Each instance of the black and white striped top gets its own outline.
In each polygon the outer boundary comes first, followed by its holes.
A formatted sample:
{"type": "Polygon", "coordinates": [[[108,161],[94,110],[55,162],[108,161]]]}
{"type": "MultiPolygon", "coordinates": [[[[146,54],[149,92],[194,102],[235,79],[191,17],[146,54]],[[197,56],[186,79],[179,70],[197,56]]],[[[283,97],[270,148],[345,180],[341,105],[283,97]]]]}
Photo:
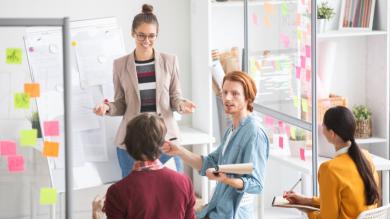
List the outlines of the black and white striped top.
{"type": "Polygon", "coordinates": [[[155,66],[154,57],[153,59],[142,61],[135,61],[135,64],[137,73],[138,81],[138,85],[140,93],[141,105],[141,112],[156,112],[156,83],[155,66]]]}

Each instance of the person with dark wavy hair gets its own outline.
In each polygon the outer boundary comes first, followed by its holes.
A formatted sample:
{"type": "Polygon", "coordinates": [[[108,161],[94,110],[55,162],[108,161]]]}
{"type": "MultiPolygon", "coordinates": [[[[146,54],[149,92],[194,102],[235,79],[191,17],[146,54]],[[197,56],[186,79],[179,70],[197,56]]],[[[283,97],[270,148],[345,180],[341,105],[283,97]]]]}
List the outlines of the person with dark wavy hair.
{"type": "Polygon", "coordinates": [[[368,209],[376,207],[379,200],[378,183],[378,176],[370,156],[368,152],[360,149],[354,137],[356,127],[356,123],[353,114],[348,108],[341,106],[337,106],[327,110],[324,116],[323,123],[323,133],[327,140],[335,147],[336,153],[333,159],[321,164],[318,173],[318,178],[320,193],[320,197],[306,197],[291,191],[286,192],[284,196],[290,203],[307,205],[319,207],[321,211],[314,211],[308,212],[309,219],[356,219],[359,214],[368,209]]]}
{"type": "Polygon", "coordinates": [[[269,152],[269,144],[268,139],[260,123],[255,116],[251,114],[257,90],[254,81],[246,72],[235,71],[225,75],[222,88],[222,97],[225,113],[230,115],[232,119],[232,125],[226,130],[220,145],[215,151],[206,156],[201,156],[171,143],[164,145],[162,151],[172,156],[177,155],[181,157],[183,161],[199,171],[201,175],[207,176],[209,180],[214,180],[218,182],[213,195],[209,203],[201,211],[197,213],[197,218],[222,219],[245,219],[252,218],[255,194],[259,193],[263,190],[264,184],[264,174],[269,152]],[[221,173],[215,174],[213,171],[216,166],[222,164],[238,164],[240,163],[253,163],[254,167],[254,171],[250,174],[229,174],[221,173]]]}
{"type": "Polygon", "coordinates": [[[131,173],[123,179],[109,187],[105,197],[104,210],[108,219],[149,219],[153,218],[168,219],[176,218],[179,219],[195,219],[194,207],[195,203],[195,196],[191,180],[186,176],[164,167],[158,158],[161,153],[160,148],[165,142],[164,138],[167,131],[166,127],[162,118],[149,114],[141,114],[131,120],[126,129],[126,135],[123,143],[126,145],[127,151],[135,160],[131,173]]]}
{"type": "MultiPolygon", "coordinates": [[[[113,78],[115,93],[114,101],[102,103],[95,107],[94,112],[98,115],[123,116],[121,123],[116,134],[115,143],[117,146],[117,155],[123,178],[130,173],[134,162],[134,158],[130,157],[126,151],[126,147],[122,144],[126,133],[126,126],[129,121],[140,113],[146,112],[161,116],[164,120],[167,127],[167,139],[175,137],[180,138],[179,128],[173,116],[174,111],[181,113],[192,113],[196,106],[190,101],[183,98],[181,92],[178,61],[176,56],[160,52],[154,49],[159,31],[159,24],[157,18],[153,12],[153,6],[146,4],[142,5],[142,12],[135,16],[132,23],[132,29],[131,36],[134,38],[136,47],[133,52],[114,61],[113,72],[113,78]]],[[[175,157],[176,169],[182,171],[182,162],[179,157],[175,157]]],[[[170,157],[164,154],[160,158],[161,162],[165,163],[170,157]]]]}

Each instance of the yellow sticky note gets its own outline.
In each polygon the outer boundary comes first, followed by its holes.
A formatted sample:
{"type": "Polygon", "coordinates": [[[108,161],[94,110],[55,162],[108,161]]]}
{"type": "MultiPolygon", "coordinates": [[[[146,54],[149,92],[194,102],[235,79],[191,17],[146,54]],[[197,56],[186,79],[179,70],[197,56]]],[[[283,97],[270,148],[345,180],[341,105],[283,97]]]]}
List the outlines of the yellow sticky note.
{"type": "Polygon", "coordinates": [[[299,104],[298,97],[297,96],[293,96],[294,107],[298,108],[299,104]]]}
{"type": "Polygon", "coordinates": [[[277,70],[281,70],[280,60],[275,60],[275,69],[277,70]]]}
{"type": "Polygon", "coordinates": [[[302,99],[302,108],[303,112],[308,112],[308,104],[307,99],[303,98],[302,99]]]}
{"type": "Polygon", "coordinates": [[[35,146],[37,143],[37,131],[36,129],[32,129],[30,130],[21,130],[20,133],[20,145],[23,146],[35,146]]]}
{"type": "Polygon", "coordinates": [[[251,73],[256,73],[257,72],[256,61],[253,59],[250,60],[250,65],[251,73]]]}
{"type": "Polygon", "coordinates": [[[24,92],[28,94],[29,94],[29,96],[33,98],[35,97],[39,97],[40,95],[40,84],[36,83],[29,83],[24,85],[24,92]]]}
{"type": "Polygon", "coordinates": [[[301,41],[302,39],[302,31],[298,29],[297,30],[297,35],[298,41],[301,41]]]}
{"type": "Polygon", "coordinates": [[[42,154],[47,157],[58,157],[59,151],[59,143],[57,142],[44,141],[44,145],[43,149],[42,154]]]}
{"type": "Polygon", "coordinates": [[[20,48],[7,48],[6,51],[6,64],[22,64],[22,49],[20,48]]]}
{"type": "Polygon", "coordinates": [[[55,188],[41,188],[40,193],[40,204],[43,205],[49,205],[56,204],[57,200],[57,192],[55,188]]]}
{"type": "Polygon", "coordinates": [[[295,135],[296,132],[295,127],[291,127],[290,130],[290,135],[292,139],[296,139],[296,133],[295,135]]]}
{"type": "Polygon", "coordinates": [[[14,107],[17,109],[29,109],[30,107],[30,98],[29,94],[25,93],[15,93],[14,96],[14,107]]]}
{"type": "Polygon", "coordinates": [[[288,7],[286,2],[282,2],[281,9],[282,14],[283,16],[287,16],[288,12],[288,7]]]}
{"type": "Polygon", "coordinates": [[[72,40],[71,45],[75,47],[76,45],[77,47],[77,41],[73,41],[72,40]]]}

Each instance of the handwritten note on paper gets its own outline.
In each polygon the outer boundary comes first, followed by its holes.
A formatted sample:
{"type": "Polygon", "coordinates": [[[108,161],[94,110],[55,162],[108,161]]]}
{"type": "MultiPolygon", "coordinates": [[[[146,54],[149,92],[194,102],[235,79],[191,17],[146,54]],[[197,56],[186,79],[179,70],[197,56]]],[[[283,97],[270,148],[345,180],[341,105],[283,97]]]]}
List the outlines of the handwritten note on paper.
{"type": "Polygon", "coordinates": [[[8,161],[8,168],[9,172],[20,172],[24,171],[24,157],[20,155],[11,155],[7,157],[8,161]]]}
{"type": "Polygon", "coordinates": [[[37,143],[37,130],[35,129],[31,129],[33,130],[21,130],[20,133],[20,145],[23,146],[27,146],[34,147],[37,143]]]}
{"type": "Polygon", "coordinates": [[[286,49],[287,48],[289,47],[289,42],[290,44],[289,39],[290,38],[286,35],[282,33],[280,35],[280,39],[286,49]]]}
{"type": "Polygon", "coordinates": [[[59,144],[58,142],[54,142],[46,141],[45,140],[43,149],[42,154],[47,157],[58,157],[59,151],[59,144]]]}
{"type": "Polygon", "coordinates": [[[14,107],[17,109],[29,109],[30,107],[30,98],[29,94],[23,93],[15,93],[14,96],[14,107]]]}
{"type": "Polygon", "coordinates": [[[22,49],[20,48],[7,48],[6,51],[6,64],[22,64],[22,49]]]}
{"type": "Polygon", "coordinates": [[[302,111],[304,112],[308,112],[308,103],[307,99],[303,98],[302,99],[302,111]]]}
{"type": "Polygon", "coordinates": [[[16,155],[16,142],[9,140],[2,140],[4,141],[0,141],[0,155],[4,155],[7,156],[12,155],[16,155]]]}
{"type": "Polygon", "coordinates": [[[304,161],[306,160],[305,157],[305,149],[303,148],[298,149],[300,150],[300,159],[304,161]]]}
{"type": "Polygon", "coordinates": [[[41,96],[40,95],[40,84],[36,83],[28,83],[24,85],[24,92],[28,94],[29,94],[29,96],[33,98],[41,96]]]}
{"type": "Polygon", "coordinates": [[[40,204],[43,205],[49,205],[56,204],[57,200],[57,192],[55,188],[41,188],[40,191],[40,204]]]}
{"type": "Polygon", "coordinates": [[[44,124],[44,135],[47,136],[59,136],[59,122],[57,121],[45,121],[44,124]]]}
{"type": "Polygon", "coordinates": [[[281,7],[281,11],[283,16],[287,16],[288,12],[288,7],[286,2],[282,2],[281,7]]]}

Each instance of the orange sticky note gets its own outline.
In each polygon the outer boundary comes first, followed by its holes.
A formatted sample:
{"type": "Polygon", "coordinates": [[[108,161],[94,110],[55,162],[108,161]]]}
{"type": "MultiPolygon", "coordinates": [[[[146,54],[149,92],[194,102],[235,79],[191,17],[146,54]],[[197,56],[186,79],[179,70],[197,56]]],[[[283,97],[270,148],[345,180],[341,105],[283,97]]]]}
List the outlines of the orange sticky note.
{"type": "Polygon", "coordinates": [[[268,16],[264,16],[263,22],[264,20],[264,25],[267,27],[271,27],[271,25],[270,18],[268,16]]]}
{"type": "Polygon", "coordinates": [[[301,22],[301,15],[300,14],[296,14],[296,25],[299,25],[301,22]]]}
{"type": "Polygon", "coordinates": [[[274,12],[274,7],[271,3],[267,2],[265,2],[263,8],[264,6],[264,10],[266,14],[273,14],[274,12]]]}
{"type": "Polygon", "coordinates": [[[8,168],[9,172],[20,172],[24,171],[24,157],[20,155],[12,155],[7,157],[8,159],[8,168]]]}
{"type": "Polygon", "coordinates": [[[30,97],[34,98],[35,97],[39,97],[40,95],[40,84],[36,83],[28,83],[24,85],[24,92],[30,95],[30,97]]]}
{"type": "Polygon", "coordinates": [[[42,154],[47,157],[58,157],[59,151],[59,143],[57,142],[44,141],[44,145],[42,154]]]}

